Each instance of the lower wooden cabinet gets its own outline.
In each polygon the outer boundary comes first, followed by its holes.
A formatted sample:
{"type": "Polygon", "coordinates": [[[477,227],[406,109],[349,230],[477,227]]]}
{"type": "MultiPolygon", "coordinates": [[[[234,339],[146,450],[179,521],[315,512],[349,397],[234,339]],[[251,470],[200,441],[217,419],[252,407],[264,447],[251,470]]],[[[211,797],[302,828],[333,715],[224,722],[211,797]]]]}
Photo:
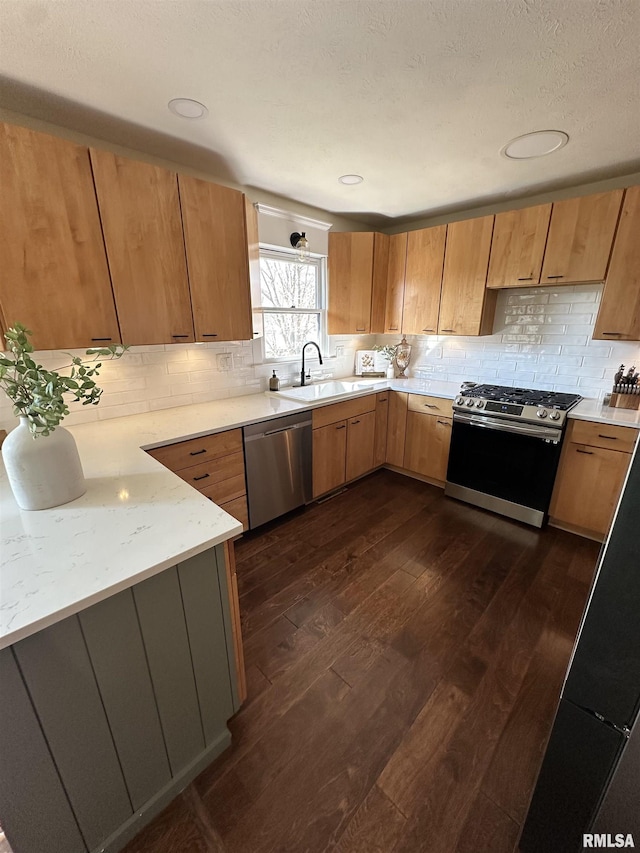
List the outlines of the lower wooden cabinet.
{"type": "Polygon", "coordinates": [[[386,454],[386,464],[402,468],[404,462],[404,453],[407,417],[409,395],[405,392],[389,391],[386,454]]]}
{"type": "Polygon", "coordinates": [[[375,461],[382,439],[380,432],[376,435],[376,426],[380,431],[382,415],[378,424],[376,394],[322,407],[313,411],[313,496],[318,497],[335,489],[347,482],[366,474],[379,464],[375,461]]]}
{"type": "Polygon", "coordinates": [[[424,395],[408,394],[406,432],[404,449],[403,468],[439,483],[444,483],[446,477],[452,426],[452,406],[450,400],[424,395]]]}
{"type": "Polygon", "coordinates": [[[568,427],[550,509],[551,523],[600,540],[604,539],[610,527],[631,458],[631,454],[638,432],[630,427],[612,426],[577,420],[571,420],[568,427]]]}
{"type": "Polygon", "coordinates": [[[389,397],[391,392],[381,392],[376,395],[376,406],[375,413],[376,417],[375,426],[374,467],[379,467],[385,463],[386,456],[388,425],[389,397]]]}

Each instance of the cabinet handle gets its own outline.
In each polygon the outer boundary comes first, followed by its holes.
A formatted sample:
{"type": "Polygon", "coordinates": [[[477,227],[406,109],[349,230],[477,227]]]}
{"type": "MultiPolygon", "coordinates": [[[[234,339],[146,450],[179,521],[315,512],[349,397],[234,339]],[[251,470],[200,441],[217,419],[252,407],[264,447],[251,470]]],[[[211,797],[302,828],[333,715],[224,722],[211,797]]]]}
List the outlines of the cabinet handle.
{"type": "Polygon", "coordinates": [[[176,334],[172,335],[172,338],[176,339],[179,338],[187,338],[190,336],[186,334],[182,334],[174,335],[176,334]]]}
{"type": "Polygon", "coordinates": [[[365,327],[356,327],[356,331],[359,332],[363,332],[365,331],[365,327]]]}
{"type": "Polygon", "coordinates": [[[624,333],[620,332],[614,331],[603,331],[602,333],[603,335],[612,336],[620,336],[624,333]]]}
{"type": "Polygon", "coordinates": [[[103,342],[110,341],[113,339],[110,337],[94,337],[90,339],[93,341],[91,342],[103,342]]]}
{"type": "Polygon", "coordinates": [[[602,434],[598,434],[598,437],[602,439],[613,440],[618,440],[618,436],[610,436],[602,434]]]}
{"type": "Polygon", "coordinates": [[[564,275],[547,275],[546,278],[549,279],[559,279],[564,278],[564,275]]]}
{"type": "Polygon", "coordinates": [[[353,425],[361,423],[360,422],[359,418],[358,420],[351,421],[352,426],[353,425]]]}
{"type": "Polygon", "coordinates": [[[426,328],[421,331],[425,332],[435,332],[435,330],[436,329],[426,328]]]}
{"type": "Polygon", "coordinates": [[[580,449],[577,449],[576,452],[579,453],[586,455],[593,455],[593,452],[580,449]]]}
{"type": "Polygon", "coordinates": [[[216,337],[218,336],[217,333],[203,333],[202,337],[216,337]]]}
{"type": "Polygon", "coordinates": [[[533,276],[528,276],[530,277],[520,277],[516,280],[521,281],[529,281],[533,280],[533,276]]]}
{"type": "Polygon", "coordinates": [[[441,331],[444,333],[453,333],[456,331],[453,329],[442,329],[441,331]]]}
{"type": "Polygon", "coordinates": [[[346,429],[346,425],[341,425],[336,427],[337,430],[344,429],[346,429]]]}
{"type": "Polygon", "coordinates": [[[398,329],[398,327],[396,326],[389,326],[389,331],[397,331],[398,329]]]}
{"type": "Polygon", "coordinates": [[[207,478],[210,476],[209,473],[206,473],[200,476],[195,476],[194,475],[193,480],[196,481],[202,480],[207,478]]]}
{"type": "Polygon", "coordinates": [[[190,453],[191,456],[202,455],[200,454],[206,453],[206,449],[202,449],[197,451],[191,452],[190,453]]]}
{"type": "Polygon", "coordinates": [[[437,419],[437,423],[446,426],[451,426],[450,422],[448,421],[444,421],[437,419]]]}
{"type": "Polygon", "coordinates": [[[389,399],[387,398],[379,398],[378,402],[382,403],[387,401],[389,399]]]}
{"type": "Polygon", "coordinates": [[[439,407],[437,406],[438,405],[425,403],[424,406],[431,409],[436,409],[439,407]]]}

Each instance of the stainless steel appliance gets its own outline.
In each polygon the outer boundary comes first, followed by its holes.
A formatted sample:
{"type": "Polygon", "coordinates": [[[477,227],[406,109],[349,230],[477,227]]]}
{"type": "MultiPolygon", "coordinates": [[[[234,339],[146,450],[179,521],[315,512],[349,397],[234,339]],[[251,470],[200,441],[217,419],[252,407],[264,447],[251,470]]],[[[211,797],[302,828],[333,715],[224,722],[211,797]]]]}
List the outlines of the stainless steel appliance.
{"type": "Polygon", "coordinates": [[[577,853],[585,847],[640,845],[640,619],[640,563],[637,532],[640,515],[640,452],[636,449],[610,533],[601,551],[597,570],[563,687],[560,702],[520,842],[519,850],[528,853],[553,850],[557,853],[577,853]],[[583,838],[586,833],[599,835],[599,839],[583,838]],[[610,836],[614,843],[599,843],[610,836]],[[627,843],[631,834],[634,844],[627,843]]]}
{"type": "Polygon", "coordinates": [[[545,523],[559,459],[567,412],[581,399],[580,395],[489,385],[484,384],[461,391],[453,403],[453,422],[445,494],[538,527],[545,523]]]}
{"type": "Polygon", "coordinates": [[[243,427],[248,501],[249,525],[252,529],[312,500],[312,424],[310,412],[305,412],[243,427]]]}

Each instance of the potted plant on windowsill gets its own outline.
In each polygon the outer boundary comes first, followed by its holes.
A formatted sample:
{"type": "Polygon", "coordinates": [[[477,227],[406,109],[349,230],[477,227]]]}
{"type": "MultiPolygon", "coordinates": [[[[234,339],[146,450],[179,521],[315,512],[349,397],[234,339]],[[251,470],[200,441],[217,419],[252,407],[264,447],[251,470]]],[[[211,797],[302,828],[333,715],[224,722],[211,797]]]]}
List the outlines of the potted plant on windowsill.
{"type": "Polygon", "coordinates": [[[12,401],[14,414],[21,419],[19,425],[9,433],[2,446],[2,454],[12,490],[19,507],[26,510],[39,510],[66,503],[84,494],[86,485],[74,437],[59,424],[69,412],[65,396],[70,395],[73,402],[80,402],[84,405],[97,405],[103,392],[94,381],[101,367],[100,357],[120,358],[128,347],[121,344],[86,350],[89,360],[70,355],[71,363],[59,369],[68,370],[68,375],[46,369],[35,361],[31,354],[34,348],[29,339],[32,333],[21,324],[17,323],[5,333],[9,352],[0,355],[0,386],[12,401]]]}

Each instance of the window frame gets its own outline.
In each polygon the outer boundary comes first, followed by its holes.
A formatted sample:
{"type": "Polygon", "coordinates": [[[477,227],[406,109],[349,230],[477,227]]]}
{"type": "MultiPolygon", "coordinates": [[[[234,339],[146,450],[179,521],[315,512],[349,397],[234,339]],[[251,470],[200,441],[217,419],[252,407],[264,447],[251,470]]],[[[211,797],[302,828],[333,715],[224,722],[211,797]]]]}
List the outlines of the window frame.
{"type": "MultiPolygon", "coordinates": [[[[328,349],[327,320],[327,259],[326,255],[310,253],[308,258],[302,263],[310,263],[315,265],[317,270],[316,281],[316,296],[317,308],[283,308],[260,305],[260,310],[264,318],[268,314],[317,314],[319,318],[319,345],[324,359],[328,349]]],[[[260,244],[259,249],[260,261],[263,257],[277,260],[296,260],[297,252],[284,247],[260,244]]],[[[263,321],[263,333],[261,337],[261,358],[263,364],[290,364],[301,361],[302,354],[284,357],[267,357],[266,352],[266,335],[263,321]]]]}

